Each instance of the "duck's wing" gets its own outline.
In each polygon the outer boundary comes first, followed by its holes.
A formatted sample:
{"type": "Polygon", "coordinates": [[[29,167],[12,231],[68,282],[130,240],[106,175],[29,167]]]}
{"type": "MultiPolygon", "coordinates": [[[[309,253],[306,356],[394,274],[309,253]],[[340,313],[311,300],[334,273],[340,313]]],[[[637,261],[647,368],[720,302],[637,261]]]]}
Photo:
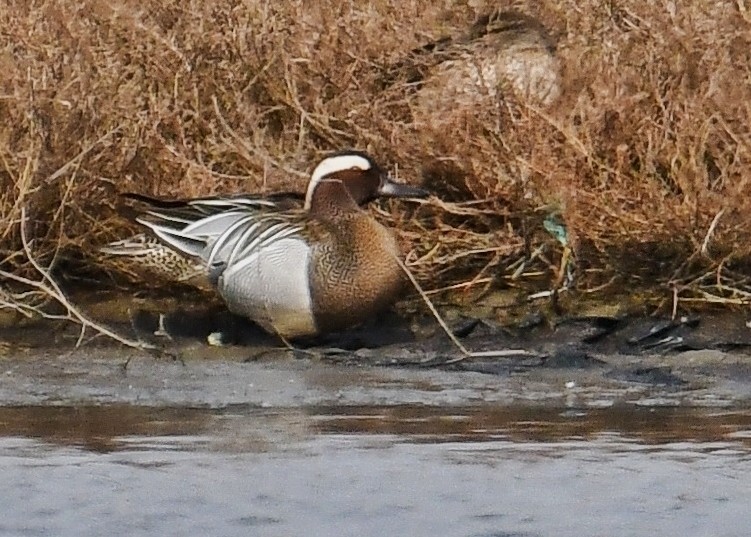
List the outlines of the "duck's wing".
{"type": "MultiPolygon", "coordinates": [[[[236,214],[230,226],[226,227],[221,234],[216,237],[205,252],[203,258],[208,268],[210,277],[214,282],[227,270],[236,271],[240,270],[254,259],[261,255],[278,241],[291,238],[304,242],[305,229],[303,212],[294,211],[282,213],[269,213],[261,216],[246,214],[236,214]]],[[[213,226],[213,222],[207,224],[213,226]]]]}
{"type": "Polygon", "coordinates": [[[289,211],[303,206],[304,196],[298,193],[285,192],[264,196],[242,194],[227,196],[216,196],[179,200],[165,200],[134,193],[122,194],[122,197],[136,203],[134,219],[150,230],[152,234],[166,245],[189,256],[202,258],[207,247],[238,220],[248,217],[257,218],[265,214],[289,211]]]}
{"type": "Polygon", "coordinates": [[[556,41],[541,21],[534,17],[518,11],[497,9],[491,12],[479,17],[472,26],[464,40],[468,42],[490,36],[503,35],[507,36],[505,41],[510,42],[521,39],[533,40],[542,48],[551,54],[556,53],[556,41]]]}
{"type": "Polygon", "coordinates": [[[284,193],[262,198],[242,195],[229,197],[215,197],[189,200],[181,202],[155,200],[145,199],[140,196],[134,199],[147,203],[148,208],[137,217],[136,221],[143,225],[165,245],[188,256],[200,259],[205,265],[211,279],[215,281],[227,267],[238,262],[274,241],[300,232],[303,212],[298,207],[302,204],[303,197],[284,193]]]}
{"type": "Polygon", "coordinates": [[[189,223],[203,217],[231,210],[267,211],[280,210],[287,210],[304,206],[304,194],[289,192],[282,192],[264,196],[259,196],[244,194],[239,194],[227,196],[214,196],[199,198],[179,200],[165,200],[134,193],[125,193],[120,195],[124,198],[136,202],[146,212],[157,212],[164,217],[177,221],[189,223]]]}

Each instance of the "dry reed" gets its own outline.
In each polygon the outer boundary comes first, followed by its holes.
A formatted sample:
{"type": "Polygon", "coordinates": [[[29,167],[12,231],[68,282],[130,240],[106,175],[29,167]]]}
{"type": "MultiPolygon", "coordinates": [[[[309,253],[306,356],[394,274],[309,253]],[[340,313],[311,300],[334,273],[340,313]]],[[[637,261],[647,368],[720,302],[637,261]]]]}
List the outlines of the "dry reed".
{"type": "MultiPolygon", "coordinates": [[[[473,1],[437,4],[426,0],[310,3],[297,0],[274,1],[128,0],[115,4],[101,0],[8,1],[0,16],[0,175],[0,270],[25,278],[35,272],[28,253],[66,281],[101,261],[96,248],[135,229],[117,213],[117,193],[131,191],[166,197],[304,189],[306,171],[326,151],[349,147],[366,149],[387,165],[397,164],[400,177],[434,188],[437,198],[419,205],[386,204],[378,214],[399,229],[408,250],[407,264],[426,289],[515,286],[527,292],[549,288],[555,281],[562,247],[541,225],[554,211],[565,225],[575,261],[577,289],[617,293],[629,288],[656,288],[667,297],[706,303],[748,303],[751,298],[751,183],[748,172],[751,144],[751,17],[744,0],[707,2],[564,0],[486,3],[473,1]],[[416,89],[408,83],[388,81],[388,73],[414,49],[446,35],[462,35],[480,14],[497,7],[521,9],[540,20],[555,38],[564,72],[563,96],[548,110],[512,97],[488,107],[435,107],[435,121],[415,121],[416,89]],[[28,215],[28,250],[22,246],[20,226],[22,210],[28,215]]],[[[25,296],[7,277],[15,296],[25,296]]]]}

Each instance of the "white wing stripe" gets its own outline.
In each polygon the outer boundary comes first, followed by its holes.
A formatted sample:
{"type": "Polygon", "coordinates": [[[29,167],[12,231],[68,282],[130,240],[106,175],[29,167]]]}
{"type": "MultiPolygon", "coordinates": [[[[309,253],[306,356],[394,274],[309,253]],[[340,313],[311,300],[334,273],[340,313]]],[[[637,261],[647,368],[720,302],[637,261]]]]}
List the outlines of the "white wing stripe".
{"type": "Polygon", "coordinates": [[[260,226],[260,222],[259,225],[250,227],[235,241],[231,251],[227,258],[227,264],[230,265],[234,262],[240,250],[246,251],[250,253],[255,245],[257,244],[259,237],[263,235],[264,231],[258,229],[260,226]]]}
{"type": "Polygon", "coordinates": [[[222,233],[211,246],[209,256],[206,262],[208,266],[212,266],[221,251],[228,245],[236,232],[238,230],[244,226],[249,225],[251,230],[252,229],[260,224],[259,223],[254,215],[248,215],[247,217],[241,218],[222,233]]]}
{"type": "Polygon", "coordinates": [[[302,227],[285,222],[278,222],[272,224],[267,228],[256,233],[257,229],[251,230],[242,237],[238,239],[235,246],[227,259],[227,264],[231,265],[242,259],[252,255],[277,241],[299,232],[302,227]]]}
{"type": "Polygon", "coordinates": [[[278,229],[282,228],[287,224],[281,223],[276,223],[263,230],[256,234],[255,229],[249,233],[245,233],[243,237],[239,238],[228,259],[229,264],[233,263],[235,258],[239,255],[243,257],[246,255],[250,255],[254,249],[262,245],[265,238],[272,234],[276,233],[278,229]]]}

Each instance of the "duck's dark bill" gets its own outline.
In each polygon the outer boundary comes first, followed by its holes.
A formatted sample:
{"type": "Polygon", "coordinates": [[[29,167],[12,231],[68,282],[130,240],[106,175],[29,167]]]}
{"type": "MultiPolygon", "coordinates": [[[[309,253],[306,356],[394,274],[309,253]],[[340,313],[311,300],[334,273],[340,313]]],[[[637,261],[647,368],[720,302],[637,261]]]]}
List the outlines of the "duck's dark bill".
{"type": "Polygon", "coordinates": [[[423,198],[428,196],[429,192],[422,188],[406,184],[398,183],[386,179],[381,185],[378,192],[380,196],[391,197],[418,198],[423,198]]]}

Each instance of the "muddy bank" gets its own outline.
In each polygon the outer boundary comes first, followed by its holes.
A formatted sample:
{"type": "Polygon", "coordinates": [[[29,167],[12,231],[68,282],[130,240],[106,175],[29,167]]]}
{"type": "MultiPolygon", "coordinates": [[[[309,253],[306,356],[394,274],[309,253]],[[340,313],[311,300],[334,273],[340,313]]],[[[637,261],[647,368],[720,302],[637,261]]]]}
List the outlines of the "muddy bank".
{"type": "Polygon", "coordinates": [[[186,349],[180,360],[119,348],[86,348],[67,353],[30,351],[0,361],[0,406],[128,404],[150,406],[225,408],[240,405],[264,408],[305,408],[324,405],[349,406],[374,405],[388,406],[413,405],[445,407],[485,404],[551,406],[575,409],[625,406],[649,406],[748,407],[751,403],[751,357],[715,351],[688,351],[667,356],[596,355],[597,365],[589,367],[527,362],[512,358],[487,363],[468,361],[451,365],[449,370],[434,365],[398,364],[374,366],[350,357],[345,365],[331,363],[328,358],[304,356],[285,350],[269,351],[263,359],[251,356],[246,348],[217,349],[202,345],[186,349]]]}
{"type": "Polygon", "coordinates": [[[745,313],[715,312],[672,319],[622,314],[554,317],[533,311],[510,325],[485,317],[472,317],[470,309],[448,311],[449,325],[466,349],[479,354],[466,357],[429,316],[388,314],[359,329],[313,341],[298,342],[292,350],[244,320],[230,316],[219,306],[178,308],[179,300],[119,299],[86,303],[88,316],[130,338],[155,347],[149,351],[129,348],[68,321],[20,321],[7,314],[0,328],[0,405],[93,403],[223,407],[236,404],[283,407],[337,404],[348,405],[460,405],[486,403],[583,406],[641,405],[744,406],[751,403],[751,331],[745,313]],[[491,355],[498,350],[508,351],[504,357],[491,355]]]}

